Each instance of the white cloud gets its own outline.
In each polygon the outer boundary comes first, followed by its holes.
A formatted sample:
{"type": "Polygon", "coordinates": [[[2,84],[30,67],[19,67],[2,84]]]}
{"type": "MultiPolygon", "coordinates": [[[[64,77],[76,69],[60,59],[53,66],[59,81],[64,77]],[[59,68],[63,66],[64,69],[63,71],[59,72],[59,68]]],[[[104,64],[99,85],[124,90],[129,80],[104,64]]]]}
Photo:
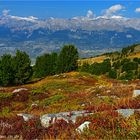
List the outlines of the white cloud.
{"type": "Polygon", "coordinates": [[[140,8],[136,8],[135,11],[135,12],[139,13],[140,12],[140,8]]]}
{"type": "Polygon", "coordinates": [[[121,16],[118,16],[114,15],[110,17],[116,19],[121,19],[125,17],[121,16]]]}
{"type": "Polygon", "coordinates": [[[11,18],[17,20],[21,20],[32,21],[33,22],[37,20],[38,18],[33,16],[25,17],[14,16],[10,16],[11,18]]]}
{"type": "Polygon", "coordinates": [[[32,22],[36,22],[34,21],[38,20],[38,18],[33,16],[26,17],[14,16],[9,14],[10,10],[6,9],[5,8],[2,12],[3,16],[13,19],[18,20],[24,20],[32,22]]]}
{"type": "Polygon", "coordinates": [[[85,21],[86,20],[90,20],[94,18],[95,18],[95,16],[92,10],[88,10],[86,15],[84,16],[80,16],[74,17],[71,19],[76,20],[81,20],[85,21]]]}
{"type": "Polygon", "coordinates": [[[115,5],[114,5],[109,8],[105,10],[105,14],[106,16],[110,16],[121,10],[123,10],[125,7],[119,4],[115,5]]]}
{"type": "Polygon", "coordinates": [[[6,9],[5,8],[2,12],[3,15],[6,16],[9,14],[10,10],[6,9]]]}
{"type": "Polygon", "coordinates": [[[88,9],[86,17],[91,18],[95,17],[94,16],[94,15],[93,11],[89,10],[88,9]]]}

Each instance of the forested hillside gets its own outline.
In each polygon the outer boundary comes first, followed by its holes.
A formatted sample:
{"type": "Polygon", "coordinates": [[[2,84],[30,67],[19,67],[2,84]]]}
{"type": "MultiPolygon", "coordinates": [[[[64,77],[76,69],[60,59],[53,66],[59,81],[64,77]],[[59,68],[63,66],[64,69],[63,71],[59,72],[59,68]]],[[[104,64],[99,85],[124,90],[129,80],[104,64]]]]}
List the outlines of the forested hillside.
{"type": "Polygon", "coordinates": [[[140,55],[137,54],[140,54],[140,46],[137,44],[122,49],[122,51],[118,52],[107,53],[102,56],[99,56],[99,58],[102,58],[101,61],[97,61],[100,60],[98,57],[95,59],[93,57],[93,62],[89,60],[91,59],[81,62],[83,63],[81,67],[80,68],[81,71],[89,72],[89,73],[97,75],[101,75],[105,74],[106,75],[110,78],[122,80],[126,80],[139,79],[140,77],[140,55]]]}

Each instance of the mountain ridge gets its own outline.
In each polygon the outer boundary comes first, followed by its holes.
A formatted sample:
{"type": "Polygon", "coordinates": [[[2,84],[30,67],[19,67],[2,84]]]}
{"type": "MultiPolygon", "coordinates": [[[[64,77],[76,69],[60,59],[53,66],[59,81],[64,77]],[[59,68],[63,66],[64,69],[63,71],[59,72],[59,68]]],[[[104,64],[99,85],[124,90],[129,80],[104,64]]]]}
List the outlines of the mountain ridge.
{"type": "Polygon", "coordinates": [[[140,42],[139,35],[140,37],[140,26],[139,28],[140,19],[130,19],[118,16],[106,17],[102,17],[104,16],[94,18],[84,17],[77,17],[69,19],[50,18],[45,20],[42,20],[31,16],[29,17],[21,17],[9,15],[4,15],[0,17],[0,50],[1,48],[0,56],[7,52],[14,54],[17,49],[25,51],[29,54],[32,59],[35,59],[39,55],[45,53],[49,53],[53,51],[58,52],[64,44],[75,44],[78,49],[81,57],[89,57],[101,54],[110,51],[120,50],[121,48],[131,44],[138,43],[140,42]]]}

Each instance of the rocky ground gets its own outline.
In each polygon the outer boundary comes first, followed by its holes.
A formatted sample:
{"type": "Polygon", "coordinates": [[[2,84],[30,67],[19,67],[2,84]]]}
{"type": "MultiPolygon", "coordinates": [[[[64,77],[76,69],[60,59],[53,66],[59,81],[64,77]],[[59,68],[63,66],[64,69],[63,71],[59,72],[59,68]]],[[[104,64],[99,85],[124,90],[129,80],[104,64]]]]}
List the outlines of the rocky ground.
{"type": "Polygon", "coordinates": [[[139,89],[140,80],[128,82],[128,81],[123,82],[121,81],[107,79],[107,78],[103,76],[99,77],[84,73],[74,72],[70,72],[72,73],[67,73],[48,77],[37,82],[17,87],[0,88],[0,139],[49,139],[82,139],[80,138],[89,139],[138,139],[140,136],[140,93],[139,89]]]}

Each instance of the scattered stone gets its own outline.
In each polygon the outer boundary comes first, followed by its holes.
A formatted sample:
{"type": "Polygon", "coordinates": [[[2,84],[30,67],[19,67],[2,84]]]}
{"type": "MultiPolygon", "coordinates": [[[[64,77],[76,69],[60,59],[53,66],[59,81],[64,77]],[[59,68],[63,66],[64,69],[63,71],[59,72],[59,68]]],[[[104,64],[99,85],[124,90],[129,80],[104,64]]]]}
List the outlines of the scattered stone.
{"type": "Polygon", "coordinates": [[[27,91],[29,89],[23,88],[18,88],[20,89],[16,89],[11,93],[17,93],[23,91],[27,91]]]}
{"type": "Polygon", "coordinates": [[[31,106],[33,108],[38,106],[38,104],[36,103],[32,103],[31,106]]]}
{"type": "Polygon", "coordinates": [[[0,135],[0,139],[6,139],[6,136],[4,135],[0,135]]]}
{"type": "Polygon", "coordinates": [[[58,89],[58,91],[62,91],[62,89],[58,89]]]}
{"type": "Polygon", "coordinates": [[[67,76],[68,75],[63,75],[63,78],[66,78],[67,76]]]}
{"type": "Polygon", "coordinates": [[[34,115],[21,113],[16,115],[19,116],[23,117],[24,121],[27,121],[35,116],[32,116],[34,115]]]}
{"type": "Polygon", "coordinates": [[[107,87],[105,86],[100,86],[97,88],[101,89],[107,87]]]}
{"type": "Polygon", "coordinates": [[[118,99],[120,98],[114,95],[111,95],[113,96],[109,96],[114,99],[118,99]]]}
{"type": "Polygon", "coordinates": [[[110,93],[111,93],[111,90],[108,90],[105,92],[110,93]]]}
{"type": "Polygon", "coordinates": [[[55,75],[52,77],[59,77],[59,75],[55,75]]]}
{"type": "Polygon", "coordinates": [[[134,114],[135,111],[140,111],[140,109],[119,109],[116,111],[122,115],[122,116],[127,118],[134,114]]]}
{"type": "Polygon", "coordinates": [[[15,135],[14,138],[15,139],[19,139],[20,136],[19,135],[15,135]]]}
{"type": "Polygon", "coordinates": [[[134,90],[133,92],[133,96],[131,97],[136,97],[140,95],[140,90],[134,90]]]}
{"type": "Polygon", "coordinates": [[[99,96],[97,97],[101,99],[110,98],[115,99],[119,99],[117,96],[113,95],[109,96],[99,96]]]}
{"type": "Polygon", "coordinates": [[[84,103],[80,106],[84,107],[86,105],[84,103]]]}
{"type": "Polygon", "coordinates": [[[89,124],[92,122],[86,121],[80,125],[76,130],[77,131],[80,133],[81,131],[82,133],[84,129],[89,128],[89,124]]]}

